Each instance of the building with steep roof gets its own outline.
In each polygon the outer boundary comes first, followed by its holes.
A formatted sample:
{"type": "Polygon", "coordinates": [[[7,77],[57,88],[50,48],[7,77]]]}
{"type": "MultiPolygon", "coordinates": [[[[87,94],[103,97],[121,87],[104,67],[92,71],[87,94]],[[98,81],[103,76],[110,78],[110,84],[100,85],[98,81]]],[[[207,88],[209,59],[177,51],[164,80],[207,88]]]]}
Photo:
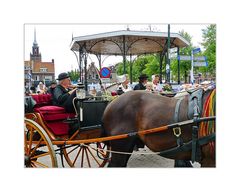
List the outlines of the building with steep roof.
{"type": "Polygon", "coordinates": [[[95,83],[93,84],[99,83],[100,78],[99,71],[95,65],[95,63],[93,62],[88,66],[87,73],[87,78],[88,84],[95,83]]]}
{"type": "Polygon", "coordinates": [[[34,39],[32,48],[32,52],[30,54],[30,60],[26,61],[24,61],[24,70],[25,86],[31,87],[33,85],[36,87],[41,80],[43,82],[47,85],[45,86],[49,86],[51,81],[55,79],[55,65],[54,60],[53,58],[51,62],[43,62],[42,60],[42,56],[40,52],[38,44],[36,40],[36,30],[34,30],[34,39]]]}

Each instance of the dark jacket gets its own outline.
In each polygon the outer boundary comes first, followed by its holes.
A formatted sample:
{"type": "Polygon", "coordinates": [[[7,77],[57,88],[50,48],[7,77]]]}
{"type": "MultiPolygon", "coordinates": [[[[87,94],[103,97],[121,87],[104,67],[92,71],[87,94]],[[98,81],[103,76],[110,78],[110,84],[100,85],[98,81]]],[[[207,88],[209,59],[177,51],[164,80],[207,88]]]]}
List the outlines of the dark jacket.
{"type": "Polygon", "coordinates": [[[53,97],[54,91],[55,88],[49,87],[47,91],[47,93],[52,95],[53,97]]]}
{"type": "Polygon", "coordinates": [[[66,101],[67,101],[70,96],[71,95],[67,92],[70,91],[66,89],[60,85],[57,85],[54,90],[53,93],[53,104],[56,105],[63,106],[66,101]]]}
{"type": "Polygon", "coordinates": [[[134,90],[146,90],[146,86],[145,86],[141,83],[137,83],[139,84],[135,85],[134,90]]]}

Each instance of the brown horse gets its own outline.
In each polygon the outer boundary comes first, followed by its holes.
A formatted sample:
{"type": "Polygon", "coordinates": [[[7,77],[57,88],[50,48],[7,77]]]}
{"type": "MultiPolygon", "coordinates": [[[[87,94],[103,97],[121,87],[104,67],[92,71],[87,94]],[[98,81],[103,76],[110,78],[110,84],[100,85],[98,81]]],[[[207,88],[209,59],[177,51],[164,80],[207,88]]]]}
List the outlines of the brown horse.
{"type": "MultiPolygon", "coordinates": [[[[176,106],[179,99],[154,94],[143,91],[132,91],[122,95],[117,99],[110,103],[105,110],[103,117],[103,122],[105,133],[109,136],[140,131],[171,124],[175,122],[174,116],[176,112],[176,106]]],[[[153,133],[144,135],[129,137],[125,139],[110,141],[111,150],[131,153],[133,150],[135,145],[140,141],[146,145],[150,149],[155,152],[166,150],[177,146],[176,137],[173,133],[173,129],[169,129],[163,132],[153,133]]],[[[215,150],[213,155],[210,155],[210,150],[207,144],[201,147],[201,159],[200,163],[202,167],[215,167],[215,150]]],[[[126,167],[130,154],[122,154],[112,153],[112,157],[108,167],[126,167]]],[[[178,113],[178,122],[190,119],[189,118],[188,113],[189,97],[187,94],[179,104],[178,113]]],[[[182,133],[181,137],[184,143],[192,140],[192,125],[187,125],[181,128],[182,133]]],[[[191,149],[190,151],[179,153],[170,157],[170,159],[191,161],[191,149]]],[[[212,90],[202,92],[202,105],[204,105],[212,90]]]]}

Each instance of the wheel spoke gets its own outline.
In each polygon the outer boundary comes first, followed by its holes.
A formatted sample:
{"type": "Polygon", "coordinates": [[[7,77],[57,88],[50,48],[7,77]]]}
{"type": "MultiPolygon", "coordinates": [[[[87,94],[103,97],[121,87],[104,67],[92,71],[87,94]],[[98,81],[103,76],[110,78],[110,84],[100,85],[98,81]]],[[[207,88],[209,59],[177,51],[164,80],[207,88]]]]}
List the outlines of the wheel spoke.
{"type": "MultiPolygon", "coordinates": [[[[68,154],[72,153],[74,151],[79,147],[81,146],[79,145],[77,145],[77,146],[73,148],[73,149],[66,153],[68,154]]],[[[66,148],[67,148],[67,147],[66,146],[66,148]]]]}
{"type": "Polygon", "coordinates": [[[38,148],[40,144],[43,139],[41,138],[37,144],[33,149],[31,153],[30,152],[31,155],[35,153],[36,149],[38,148]]]}
{"type": "Polygon", "coordinates": [[[89,148],[87,148],[87,149],[95,161],[99,166],[101,165],[93,154],[89,148]]]}
{"type": "Polygon", "coordinates": [[[28,149],[27,140],[27,133],[25,133],[24,136],[24,150],[27,154],[28,149]]]}
{"type": "Polygon", "coordinates": [[[81,147],[83,148],[81,161],[81,167],[83,167],[84,155],[84,153],[85,147],[81,147]]]}
{"type": "Polygon", "coordinates": [[[44,153],[34,156],[31,157],[31,159],[34,159],[42,157],[49,155],[51,155],[50,152],[44,152],[44,153]]]}
{"type": "Polygon", "coordinates": [[[24,160],[26,168],[27,167],[57,167],[57,161],[55,151],[50,138],[48,134],[45,130],[45,127],[43,127],[35,121],[31,120],[32,119],[25,118],[25,128],[24,126],[25,134],[24,136],[25,142],[24,146],[25,150],[25,156],[24,160]]]}
{"type": "Polygon", "coordinates": [[[88,167],[91,167],[91,164],[90,163],[88,153],[86,148],[85,151],[87,159],[88,167]]]}
{"type": "Polygon", "coordinates": [[[29,139],[30,139],[28,147],[29,147],[27,153],[27,155],[29,155],[31,150],[32,142],[33,134],[33,130],[31,126],[30,128],[30,132],[29,139]]]}
{"type": "Polygon", "coordinates": [[[79,147],[80,147],[78,152],[73,162],[73,166],[74,166],[79,155],[82,149],[80,145],[79,147]]]}
{"type": "Polygon", "coordinates": [[[48,168],[48,166],[42,163],[36,161],[32,161],[33,163],[38,165],[42,167],[48,168]]]}
{"type": "Polygon", "coordinates": [[[34,162],[31,162],[31,167],[37,167],[34,162]]]}

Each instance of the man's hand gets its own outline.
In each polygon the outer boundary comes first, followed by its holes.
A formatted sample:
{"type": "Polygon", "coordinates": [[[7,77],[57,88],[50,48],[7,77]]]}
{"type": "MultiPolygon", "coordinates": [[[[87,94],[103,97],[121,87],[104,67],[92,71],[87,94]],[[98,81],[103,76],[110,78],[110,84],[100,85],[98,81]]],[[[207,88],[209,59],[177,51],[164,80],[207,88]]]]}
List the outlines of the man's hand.
{"type": "Polygon", "coordinates": [[[73,89],[77,88],[77,85],[73,85],[71,83],[68,87],[68,88],[73,89]]]}
{"type": "Polygon", "coordinates": [[[68,92],[70,95],[78,88],[76,88],[68,92]]]}

